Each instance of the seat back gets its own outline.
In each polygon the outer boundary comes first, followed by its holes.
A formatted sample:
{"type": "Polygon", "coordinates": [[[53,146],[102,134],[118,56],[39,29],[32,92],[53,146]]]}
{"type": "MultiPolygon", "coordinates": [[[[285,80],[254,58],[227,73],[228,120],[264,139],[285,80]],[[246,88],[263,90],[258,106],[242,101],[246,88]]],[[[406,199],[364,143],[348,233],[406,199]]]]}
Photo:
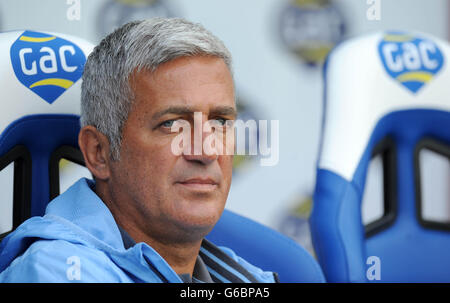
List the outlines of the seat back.
{"type": "MultiPolygon", "coordinates": [[[[450,56],[450,48],[447,42],[422,33],[379,32],[349,40],[337,46],[328,57],[324,70],[325,93],[321,148],[318,162],[313,211],[310,220],[313,244],[320,263],[329,282],[433,282],[450,281],[450,259],[447,255],[450,245],[449,223],[428,222],[424,219],[422,211],[422,195],[424,182],[433,183],[433,180],[425,180],[421,175],[420,152],[425,149],[436,151],[448,159],[450,155],[450,69],[447,61],[450,56]],[[371,159],[374,154],[382,155],[383,162],[383,195],[384,215],[367,226],[363,226],[361,206],[365,192],[367,172],[371,159]]],[[[450,203],[449,192],[444,201],[450,203]]]]}
{"type": "Polygon", "coordinates": [[[264,270],[277,272],[280,282],[293,283],[320,283],[325,282],[324,275],[317,261],[302,247],[292,240],[276,231],[247,218],[226,209],[221,218],[207,238],[217,245],[229,247],[233,249],[237,254],[253,264],[264,270]]]}
{"type": "Polygon", "coordinates": [[[93,48],[91,44],[81,39],[61,34],[31,31],[11,31],[0,34],[0,89],[3,108],[0,112],[0,170],[14,161],[13,225],[13,229],[30,216],[43,215],[46,206],[51,197],[50,192],[52,165],[59,165],[52,162],[52,156],[59,147],[65,145],[77,147],[77,134],[79,129],[80,95],[82,70],[87,56],[93,48]]]}

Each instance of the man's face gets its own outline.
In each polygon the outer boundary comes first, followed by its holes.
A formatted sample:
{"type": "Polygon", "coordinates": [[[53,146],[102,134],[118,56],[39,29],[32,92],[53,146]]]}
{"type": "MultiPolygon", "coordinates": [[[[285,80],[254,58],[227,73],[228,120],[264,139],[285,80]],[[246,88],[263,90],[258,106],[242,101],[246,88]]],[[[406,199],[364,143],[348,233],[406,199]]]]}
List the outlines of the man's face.
{"type": "MultiPolygon", "coordinates": [[[[173,153],[172,142],[179,133],[171,131],[171,127],[180,120],[188,121],[193,129],[194,125],[194,116],[202,117],[200,126],[209,120],[221,122],[227,120],[234,120],[236,114],[233,82],[231,74],[223,60],[218,58],[200,57],[179,58],[163,64],[154,72],[144,71],[134,74],[130,83],[134,91],[135,98],[131,111],[123,129],[120,153],[120,161],[112,162],[111,171],[111,188],[115,199],[120,199],[119,203],[127,203],[127,212],[133,215],[136,224],[154,237],[171,241],[190,241],[189,236],[194,237],[203,236],[214,226],[223,211],[230,187],[232,171],[232,155],[191,155],[185,154],[177,155],[173,153]]],[[[203,140],[208,136],[203,132],[203,140]]]]}

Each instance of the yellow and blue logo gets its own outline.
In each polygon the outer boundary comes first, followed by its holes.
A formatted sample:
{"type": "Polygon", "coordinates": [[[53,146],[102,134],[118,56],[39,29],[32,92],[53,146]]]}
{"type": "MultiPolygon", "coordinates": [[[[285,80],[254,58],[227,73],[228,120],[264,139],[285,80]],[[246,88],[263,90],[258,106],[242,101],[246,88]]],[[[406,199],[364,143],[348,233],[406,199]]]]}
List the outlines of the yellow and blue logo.
{"type": "Polygon", "coordinates": [[[379,53],[383,66],[389,75],[413,93],[417,93],[423,86],[430,82],[433,78],[441,69],[444,63],[444,57],[438,46],[431,40],[412,36],[406,33],[395,32],[385,34],[378,46],[379,53]]]}
{"type": "Polygon", "coordinates": [[[47,102],[51,104],[62,94],[76,82],[81,78],[86,57],[81,49],[75,44],[70,41],[51,35],[43,33],[30,31],[24,31],[11,46],[10,53],[11,61],[14,72],[18,80],[29,89],[38,95],[47,102]]]}

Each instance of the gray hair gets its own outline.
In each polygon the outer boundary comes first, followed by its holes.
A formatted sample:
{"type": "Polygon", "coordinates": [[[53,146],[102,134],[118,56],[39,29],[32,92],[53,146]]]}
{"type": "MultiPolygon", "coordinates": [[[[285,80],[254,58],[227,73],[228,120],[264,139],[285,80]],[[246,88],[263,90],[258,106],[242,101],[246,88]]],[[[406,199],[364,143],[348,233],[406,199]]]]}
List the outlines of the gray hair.
{"type": "Polygon", "coordinates": [[[82,79],[81,106],[81,127],[88,125],[93,125],[108,138],[110,145],[110,155],[112,160],[119,160],[122,135],[122,129],[127,119],[133,103],[134,95],[129,81],[132,74],[143,69],[153,72],[162,64],[180,57],[193,56],[210,56],[222,58],[232,73],[231,55],[221,40],[216,37],[199,24],[193,23],[180,18],[153,18],[142,21],[133,21],[122,26],[104,38],[88,57],[85,65],[82,79]]]}

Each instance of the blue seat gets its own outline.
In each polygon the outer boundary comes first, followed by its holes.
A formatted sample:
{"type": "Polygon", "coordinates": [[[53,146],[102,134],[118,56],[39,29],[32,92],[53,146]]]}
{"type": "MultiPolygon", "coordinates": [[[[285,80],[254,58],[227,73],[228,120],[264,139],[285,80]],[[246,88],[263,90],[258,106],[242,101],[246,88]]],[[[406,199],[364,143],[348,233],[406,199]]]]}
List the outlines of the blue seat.
{"type": "MultiPolygon", "coordinates": [[[[425,34],[394,32],[378,32],[349,40],[339,45],[330,53],[324,68],[325,95],[321,147],[318,163],[313,209],[310,219],[313,244],[320,264],[328,282],[450,282],[450,259],[447,253],[450,249],[449,222],[433,222],[423,216],[423,199],[423,187],[425,183],[433,185],[433,180],[424,180],[421,174],[421,150],[431,150],[450,160],[450,72],[447,61],[450,57],[449,43],[425,34]],[[382,217],[367,225],[363,224],[361,206],[365,192],[368,167],[374,154],[383,158],[383,198],[384,212],[382,217]]],[[[450,203],[450,194],[442,202],[450,203]]]]}
{"type": "Polygon", "coordinates": [[[207,238],[217,245],[229,247],[233,249],[237,254],[253,264],[263,269],[277,272],[281,283],[320,283],[325,282],[324,275],[317,261],[302,247],[292,240],[278,232],[240,215],[226,209],[221,218],[207,238]]]}
{"type": "MultiPolygon", "coordinates": [[[[0,112],[0,170],[14,162],[13,229],[30,216],[43,215],[48,202],[57,192],[52,195],[51,191],[60,191],[52,180],[60,180],[54,173],[58,173],[57,149],[62,146],[76,148],[79,125],[81,79],[84,62],[94,46],[84,40],[66,35],[31,31],[11,31],[0,34],[0,71],[1,75],[0,90],[3,108],[0,112]]],[[[5,204],[11,201],[0,201],[5,204]]]]}
{"type": "MultiPolygon", "coordinates": [[[[0,34],[0,72],[3,80],[0,84],[0,91],[4,94],[2,100],[4,108],[0,113],[0,170],[14,162],[13,229],[29,217],[43,215],[48,202],[59,194],[59,162],[63,157],[83,166],[84,162],[78,147],[80,87],[82,68],[88,55],[93,48],[91,44],[80,39],[66,35],[28,31],[16,31],[0,34]]],[[[317,263],[306,251],[293,241],[270,229],[234,213],[225,210],[220,222],[208,237],[219,244],[228,246],[255,265],[279,273],[281,282],[324,282],[323,275],[317,263]]]]}

